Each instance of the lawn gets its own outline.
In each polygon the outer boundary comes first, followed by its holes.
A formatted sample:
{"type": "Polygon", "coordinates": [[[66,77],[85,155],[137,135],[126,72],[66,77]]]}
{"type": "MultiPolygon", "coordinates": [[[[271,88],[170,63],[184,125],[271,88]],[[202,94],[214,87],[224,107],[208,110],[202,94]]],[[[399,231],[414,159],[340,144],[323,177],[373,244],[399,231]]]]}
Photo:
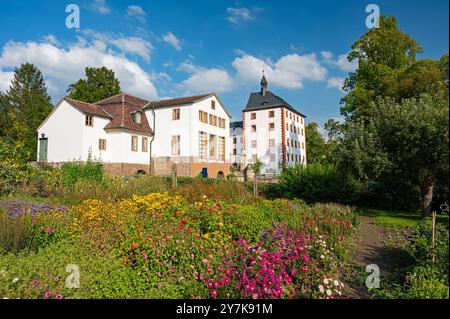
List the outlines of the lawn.
{"type": "Polygon", "coordinates": [[[395,211],[384,210],[380,210],[365,208],[360,208],[355,212],[362,216],[374,217],[376,219],[376,223],[380,226],[387,227],[416,227],[421,220],[421,215],[417,212],[395,211]]]}

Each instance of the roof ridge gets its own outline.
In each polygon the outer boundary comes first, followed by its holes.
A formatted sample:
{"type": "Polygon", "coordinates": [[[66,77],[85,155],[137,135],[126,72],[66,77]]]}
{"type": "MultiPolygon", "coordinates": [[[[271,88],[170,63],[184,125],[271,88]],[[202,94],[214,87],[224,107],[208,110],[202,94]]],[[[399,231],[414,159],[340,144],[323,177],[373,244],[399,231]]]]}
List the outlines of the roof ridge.
{"type": "Polygon", "coordinates": [[[185,96],[174,98],[170,98],[158,100],[149,101],[152,102],[161,102],[173,100],[189,98],[199,97],[213,95],[215,94],[215,92],[211,92],[209,93],[200,94],[194,95],[185,96]]]}

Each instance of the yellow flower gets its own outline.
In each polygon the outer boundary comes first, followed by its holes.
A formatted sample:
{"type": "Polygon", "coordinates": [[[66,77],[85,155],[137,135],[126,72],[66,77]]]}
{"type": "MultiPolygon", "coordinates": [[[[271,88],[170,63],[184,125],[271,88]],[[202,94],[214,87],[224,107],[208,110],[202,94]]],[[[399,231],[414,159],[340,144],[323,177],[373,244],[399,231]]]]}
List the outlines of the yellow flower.
{"type": "Polygon", "coordinates": [[[203,235],[204,240],[205,239],[208,239],[209,238],[209,234],[207,233],[203,235]]]}

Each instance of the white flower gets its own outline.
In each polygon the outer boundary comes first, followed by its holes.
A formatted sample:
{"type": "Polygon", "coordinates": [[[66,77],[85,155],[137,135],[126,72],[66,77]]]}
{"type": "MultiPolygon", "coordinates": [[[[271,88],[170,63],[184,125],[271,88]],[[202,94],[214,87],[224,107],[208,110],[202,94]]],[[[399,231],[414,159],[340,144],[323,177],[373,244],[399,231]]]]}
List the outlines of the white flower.
{"type": "Polygon", "coordinates": [[[321,285],[319,285],[319,290],[322,294],[324,291],[324,287],[321,285]]]}
{"type": "Polygon", "coordinates": [[[331,290],[327,290],[326,292],[327,296],[330,296],[332,294],[331,290]]]}
{"type": "Polygon", "coordinates": [[[15,285],[19,280],[19,277],[18,279],[17,277],[13,279],[12,281],[15,285]]]}
{"type": "Polygon", "coordinates": [[[328,286],[329,280],[325,278],[323,281],[323,282],[326,286],[327,284],[328,286]]]}
{"type": "Polygon", "coordinates": [[[340,285],[339,284],[338,280],[334,280],[334,285],[336,286],[340,285]]]}
{"type": "Polygon", "coordinates": [[[324,255],[321,255],[320,258],[323,259],[325,258],[324,255]]]}

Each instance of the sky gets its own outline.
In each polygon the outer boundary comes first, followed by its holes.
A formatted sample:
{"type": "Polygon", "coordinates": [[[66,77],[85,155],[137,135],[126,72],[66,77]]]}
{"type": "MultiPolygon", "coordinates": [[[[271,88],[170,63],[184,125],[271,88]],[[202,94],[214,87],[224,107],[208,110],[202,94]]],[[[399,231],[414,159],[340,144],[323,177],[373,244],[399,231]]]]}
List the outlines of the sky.
{"type": "Polygon", "coordinates": [[[358,66],[347,61],[346,57],[353,43],[366,32],[367,4],[377,4],[382,14],[396,16],[400,29],[409,34],[423,47],[423,53],[418,57],[438,59],[449,50],[449,2],[445,0],[377,0],[267,1],[155,0],[149,1],[79,0],[66,1],[0,0],[0,91],[7,91],[15,68],[26,62],[34,63],[42,72],[54,103],[64,96],[69,85],[84,76],[84,68],[105,66],[114,70],[124,92],[152,100],[185,96],[215,91],[233,115],[233,120],[239,120],[251,92],[258,91],[263,69],[269,84],[269,90],[280,96],[306,116],[309,122],[315,121],[321,125],[331,118],[340,119],[339,101],[346,94],[342,90],[343,79],[358,66]],[[79,28],[67,28],[66,21],[71,12],[67,13],[65,8],[70,4],[76,4],[80,11],[79,28]]]}

